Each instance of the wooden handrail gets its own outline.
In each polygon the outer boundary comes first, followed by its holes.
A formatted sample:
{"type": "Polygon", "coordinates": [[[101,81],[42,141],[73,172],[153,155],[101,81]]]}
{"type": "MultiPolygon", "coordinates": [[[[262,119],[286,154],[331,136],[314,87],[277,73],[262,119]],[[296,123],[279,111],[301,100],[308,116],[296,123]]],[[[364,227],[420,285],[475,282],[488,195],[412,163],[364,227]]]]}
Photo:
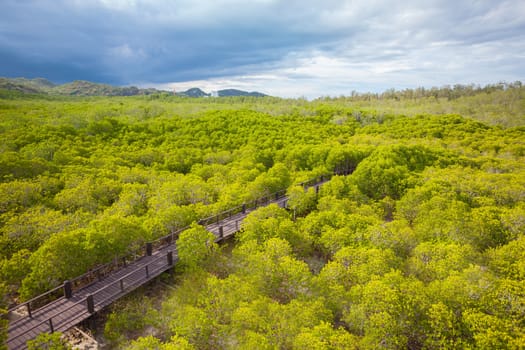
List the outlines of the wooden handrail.
{"type": "MultiPolygon", "coordinates": [[[[31,309],[31,304],[53,293],[57,292],[63,288],[63,285],[60,285],[44,293],[24,302],[13,307],[8,309],[8,313],[15,312],[13,311],[18,310],[24,307],[26,307],[29,317],[32,318],[32,312],[37,310],[35,310],[31,309]]],[[[13,323],[17,323],[19,321],[23,320],[23,318],[13,321],[13,323]]],[[[59,299],[64,296],[62,296],[53,300],[57,300],[59,299]]],[[[47,305],[47,303],[43,305],[43,306],[47,305]]]]}
{"type": "MultiPolygon", "coordinates": [[[[42,324],[49,323],[49,320],[51,320],[58,315],[64,312],[65,311],[61,310],[52,314],[52,315],[41,321],[32,327],[28,329],[24,330],[24,332],[17,335],[12,338],[8,339],[11,341],[20,337],[28,333],[34,329],[42,325],[42,324]]],[[[70,310],[74,307],[86,301],[86,297],[72,304],[67,310],[66,308],[65,312],[70,310]]]]}
{"type": "MultiPolygon", "coordinates": [[[[144,266],[139,267],[130,272],[111,283],[98,290],[97,290],[90,294],[94,296],[99,293],[100,293],[109,288],[114,286],[116,283],[120,283],[120,281],[125,279],[139,271],[144,269],[144,268],[149,266],[158,261],[161,259],[166,259],[166,256],[160,256],[154,259],[144,266]]],[[[107,300],[108,298],[102,300],[102,302],[107,300]]]]}

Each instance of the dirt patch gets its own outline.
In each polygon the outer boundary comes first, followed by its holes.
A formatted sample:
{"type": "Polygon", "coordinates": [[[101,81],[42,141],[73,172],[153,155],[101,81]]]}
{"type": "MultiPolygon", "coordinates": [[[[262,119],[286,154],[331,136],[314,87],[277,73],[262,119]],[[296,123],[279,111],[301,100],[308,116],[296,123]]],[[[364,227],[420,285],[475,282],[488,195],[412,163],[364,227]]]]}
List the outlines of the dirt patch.
{"type": "Polygon", "coordinates": [[[99,350],[99,345],[89,332],[89,331],[82,330],[79,328],[75,327],[64,333],[62,337],[73,349],[78,350],[99,350]]]}

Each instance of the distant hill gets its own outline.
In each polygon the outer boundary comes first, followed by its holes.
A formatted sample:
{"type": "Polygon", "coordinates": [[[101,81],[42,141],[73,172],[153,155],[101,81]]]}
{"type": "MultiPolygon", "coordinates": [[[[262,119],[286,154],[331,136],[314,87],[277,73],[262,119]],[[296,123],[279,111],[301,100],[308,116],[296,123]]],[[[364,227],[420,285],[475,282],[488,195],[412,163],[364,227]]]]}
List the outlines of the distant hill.
{"type": "Polygon", "coordinates": [[[223,90],[219,90],[218,93],[218,97],[242,96],[263,97],[268,95],[258,92],[248,92],[240,90],[234,89],[225,89],[223,90]]]}
{"type": "Polygon", "coordinates": [[[157,93],[172,93],[151,88],[147,89],[141,89],[133,86],[129,87],[118,87],[106,84],[102,84],[79,80],[60,85],[57,85],[43,78],[30,79],[22,78],[0,78],[0,89],[17,91],[22,93],[56,95],[79,96],[123,96],[146,95],[157,93]]]}
{"type": "Polygon", "coordinates": [[[269,96],[259,92],[248,92],[240,90],[234,89],[225,89],[210,93],[205,92],[199,88],[192,88],[185,91],[176,93],[176,95],[180,96],[191,97],[230,97],[243,96],[260,97],[269,96]]]}
{"type": "Polygon", "coordinates": [[[53,91],[61,95],[91,96],[123,96],[146,95],[161,92],[161,91],[154,89],[140,89],[134,86],[128,87],[116,87],[111,85],[94,83],[86,81],[76,81],[54,87],[53,91]]]}
{"type": "Polygon", "coordinates": [[[12,79],[8,78],[0,78],[0,89],[10,90],[19,92],[24,93],[30,93],[34,94],[41,93],[48,93],[48,91],[55,87],[55,84],[45,79],[41,78],[34,79],[16,78],[12,79]]]}
{"type": "Polygon", "coordinates": [[[206,93],[199,88],[192,88],[185,91],[176,93],[176,95],[186,97],[192,97],[196,98],[201,97],[208,97],[211,95],[207,93],[206,93]]]}

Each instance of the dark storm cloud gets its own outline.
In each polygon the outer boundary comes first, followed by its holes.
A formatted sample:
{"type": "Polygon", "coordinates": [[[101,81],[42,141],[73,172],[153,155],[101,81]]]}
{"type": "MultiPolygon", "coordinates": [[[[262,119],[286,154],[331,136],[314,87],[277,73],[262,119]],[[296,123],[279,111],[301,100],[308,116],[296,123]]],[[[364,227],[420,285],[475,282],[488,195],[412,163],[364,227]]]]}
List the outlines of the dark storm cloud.
{"type": "Polygon", "coordinates": [[[236,12],[236,7],[245,7],[241,2],[224,3],[211,13],[204,8],[195,10],[190,2],[167,3],[159,2],[149,7],[137,2],[129,1],[99,2],[19,1],[9,1],[3,4],[2,26],[0,40],[4,57],[10,56],[22,61],[20,65],[2,65],[2,75],[33,75],[35,69],[48,78],[61,80],[65,73],[61,70],[84,72],[83,76],[94,76],[105,77],[112,83],[127,83],[131,81],[145,81],[160,82],[211,77],[221,74],[242,72],[240,67],[278,60],[291,50],[299,50],[309,42],[312,46],[321,35],[306,35],[303,31],[286,30],[269,19],[264,21],[254,18],[255,13],[236,12]]]}

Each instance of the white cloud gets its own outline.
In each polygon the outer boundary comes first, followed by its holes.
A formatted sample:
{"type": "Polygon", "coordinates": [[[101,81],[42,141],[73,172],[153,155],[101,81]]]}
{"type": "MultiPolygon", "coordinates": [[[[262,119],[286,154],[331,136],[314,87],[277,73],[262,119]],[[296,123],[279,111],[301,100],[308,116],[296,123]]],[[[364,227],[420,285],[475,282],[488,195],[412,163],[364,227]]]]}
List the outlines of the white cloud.
{"type": "Polygon", "coordinates": [[[128,44],[124,44],[110,49],[110,55],[115,56],[122,58],[130,58],[134,56],[134,52],[131,49],[128,44]]]}
{"type": "Polygon", "coordinates": [[[104,7],[106,7],[112,10],[127,11],[135,8],[137,4],[137,0],[98,0],[99,3],[104,7]]]}
{"type": "Polygon", "coordinates": [[[133,61],[143,60],[147,58],[147,54],[145,53],[143,49],[133,49],[128,43],[124,44],[113,47],[108,50],[108,55],[112,60],[116,59],[115,63],[120,64],[118,60],[122,60],[133,61]]]}
{"type": "Polygon", "coordinates": [[[210,91],[233,87],[246,90],[255,90],[281,97],[302,97],[314,98],[319,96],[349,94],[352,90],[363,91],[381,91],[392,87],[400,89],[421,86],[439,86],[458,83],[474,83],[485,84],[502,80],[513,81],[521,78],[505,64],[506,60],[521,60],[524,56],[524,41],[513,42],[507,41],[465,45],[456,40],[431,42],[417,47],[408,46],[397,49],[393,43],[384,43],[386,50],[380,44],[348,46],[345,51],[322,51],[316,50],[292,53],[275,64],[261,67],[251,66],[245,68],[250,74],[225,76],[211,79],[173,83],[165,85],[180,91],[193,87],[201,87],[206,91],[210,91]]]}

